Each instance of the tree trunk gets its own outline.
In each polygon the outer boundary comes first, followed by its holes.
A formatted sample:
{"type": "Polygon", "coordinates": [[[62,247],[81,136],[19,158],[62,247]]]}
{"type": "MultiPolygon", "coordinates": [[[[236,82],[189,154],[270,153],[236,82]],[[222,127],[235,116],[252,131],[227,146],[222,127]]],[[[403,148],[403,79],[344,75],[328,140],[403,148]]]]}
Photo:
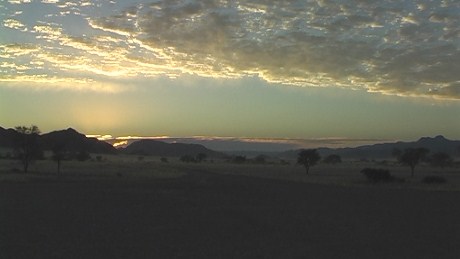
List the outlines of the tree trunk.
{"type": "Polygon", "coordinates": [[[59,159],[57,162],[57,170],[58,178],[60,175],[60,170],[61,162],[59,159]]]}
{"type": "Polygon", "coordinates": [[[414,177],[414,174],[415,166],[411,166],[411,177],[414,177]]]}
{"type": "Polygon", "coordinates": [[[309,166],[305,166],[307,176],[309,173],[309,166]]]}
{"type": "Polygon", "coordinates": [[[28,172],[28,162],[26,161],[24,161],[24,173],[27,174],[28,172]]]}

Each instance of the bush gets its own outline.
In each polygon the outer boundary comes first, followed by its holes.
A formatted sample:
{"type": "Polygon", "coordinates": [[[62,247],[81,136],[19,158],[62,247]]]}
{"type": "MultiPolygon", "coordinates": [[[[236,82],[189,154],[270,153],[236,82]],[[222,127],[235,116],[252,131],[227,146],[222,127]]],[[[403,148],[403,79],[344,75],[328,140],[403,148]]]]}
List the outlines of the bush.
{"type": "Polygon", "coordinates": [[[280,161],[281,166],[282,165],[289,165],[290,163],[289,162],[282,159],[280,161]]]}
{"type": "Polygon", "coordinates": [[[200,153],[196,155],[195,158],[195,162],[200,163],[206,160],[207,156],[205,153],[200,153]]]}
{"type": "Polygon", "coordinates": [[[443,168],[452,165],[453,161],[449,154],[443,152],[434,153],[434,154],[428,158],[429,163],[433,166],[435,167],[439,167],[443,168]]]}
{"type": "Polygon", "coordinates": [[[161,156],[160,161],[164,163],[168,163],[168,159],[166,157],[162,157],[161,156]]]}
{"type": "Polygon", "coordinates": [[[340,156],[336,154],[331,154],[333,155],[330,155],[323,159],[323,163],[330,164],[337,164],[342,162],[342,160],[340,156]]]}
{"type": "Polygon", "coordinates": [[[267,157],[264,155],[259,155],[254,158],[254,162],[257,164],[264,164],[266,163],[267,157]]]}
{"type": "Polygon", "coordinates": [[[446,183],[447,181],[444,177],[438,176],[427,176],[422,179],[422,183],[431,184],[437,184],[446,183]]]}
{"type": "Polygon", "coordinates": [[[76,158],[77,160],[82,162],[87,160],[91,159],[91,157],[89,153],[85,151],[81,151],[77,153],[76,158]]]}
{"type": "Polygon", "coordinates": [[[392,182],[396,179],[390,174],[389,170],[384,169],[366,168],[362,170],[361,169],[361,173],[365,175],[367,177],[368,181],[373,183],[384,182],[392,182]]]}
{"type": "Polygon", "coordinates": [[[195,158],[189,155],[183,155],[185,156],[181,156],[180,160],[185,163],[195,163],[197,162],[195,158]]]}
{"type": "Polygon", "coordinates": [[[6,159],[12,159],[13,157],[14,156],[10,153],[12,152],[7,152],[4,157],[6,159]]]}
{"type": "Polygon", "coordinates": [[[242,164],[246,162],[246,157],[244,156],[237,156],[233,158],[232,161],[234,163],[238,164],[242,164]]]}

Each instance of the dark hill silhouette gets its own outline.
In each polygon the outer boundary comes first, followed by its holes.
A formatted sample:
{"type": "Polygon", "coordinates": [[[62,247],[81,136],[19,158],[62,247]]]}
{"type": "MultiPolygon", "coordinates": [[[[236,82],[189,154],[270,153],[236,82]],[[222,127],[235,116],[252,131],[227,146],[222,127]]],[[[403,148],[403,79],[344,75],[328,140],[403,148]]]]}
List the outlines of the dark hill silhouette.
{"type": "Polygon", "coordinates": [[[63,145],[66,150],[71,151],[86,151],[91,153],[112,154],[117,153],[117,150],[111,145],[103,141],[99,141],[98,139],[94,138],[89,138],[82,134],[71,128],[69,128],[66,130],[55,131],[41,135],[41,140],[43,144],[44,149],[49,150],[58,145],[63,145]]]}
{"type": "MultiPolygon", "coordinates": [[[[118,151],[111,145],[103,141],[99,141],[98,139],[94,138],[89,138],[73,129],[69,128],[70,129],[64,130],[54,131],[49,133],[43,134],[39,136],[39,142],[41,146],[44,150],[52,150],[55,146],[60,145],[64,147],[65,150],[78,152],[83,151],[91,153],[110,154],[114,154],[118,151]]],[[[13,129],[5,129],[0,126],[0,147],[11,148],[15,148],[15,140],[19,134],[13,129]]]]}
{"type": "Polygon", "coordinates": [[[199,144],[167,143],[155,140],[145,140],[140,140],[132,143],[121,151],[126,154],[144,155],[163,156],[177,156],[175,157],[186,155],[195,156],[200,153],[204,153],[209,157],[220,157],[224,156],[224,154],[211,150],[199,144]]]}
{"type": "Polygon", "coordinates": [[[5,129],[1,127],[0,128],[0,147],[5,147],[10,148],[14,147],[14,141],[16,138],[18,134],[15,130],[11,129],[5,129]]]}
{"type": "MultiPolygon", "coordinates": [[[[319,148],[318,150],[322,157],[332,154],[337,154],[346,159],[358,159],[362,158],[371,159],[387,159],[392,157],[392,151],[396,148],[403,150],[407,148],[416,148],[421,147],[429,149],[430,153],[443,152],[450,154],[452,156],[459,156],[460,141],[449,140],[442,136],[437,136],[435,137],[424,137],[414,142],[406,142],[386,143],[371,145],[367,145],[354,148],[340,148],[336,149],[326,148],[319,148]]],[[[292,158],[297,157],[299,150],[292,150],[280,154],[280,157],[287,157],[292,158]]]]}

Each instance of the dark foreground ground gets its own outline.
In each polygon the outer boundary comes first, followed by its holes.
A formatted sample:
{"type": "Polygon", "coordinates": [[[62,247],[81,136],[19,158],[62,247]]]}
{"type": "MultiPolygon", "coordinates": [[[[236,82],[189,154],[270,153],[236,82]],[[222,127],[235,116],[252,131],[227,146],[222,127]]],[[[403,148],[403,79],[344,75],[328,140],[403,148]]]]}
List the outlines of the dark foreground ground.
{"type": "Polygon", "coordinates": [[[49,181],[13,183],[0,182],[0,258],[220,258],[460,258],[460,193],[392,189],[379,186],[363,187],[342,187],[308,184],[238,176],[228,176],[199,173],[192,173],[182,178],[158,180],[126,179],[75,181],[49,181]]]}

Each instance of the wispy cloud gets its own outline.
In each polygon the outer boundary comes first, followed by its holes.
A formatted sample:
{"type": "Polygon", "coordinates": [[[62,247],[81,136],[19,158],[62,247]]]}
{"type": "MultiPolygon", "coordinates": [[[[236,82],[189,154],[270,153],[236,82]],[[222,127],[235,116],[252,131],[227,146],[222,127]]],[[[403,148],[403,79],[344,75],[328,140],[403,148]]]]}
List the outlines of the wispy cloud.
{"type": "MultiPolygon", "coordinates": [[[[249,0],[245,1],[197,0],[165,0],[128,2],[86,1],[42,1],[42,5],[56,7],[47,9],[55,16],[43,16],[40,24],[33,24],[26,19],[28,12],[19,13],[22,5],[31,5],[30,1],[10,0],[7,4],[8,14],[4,19],[2,33],[33,36],[34,40],[14,42],[1,41],[2,54],[0,63],[7,67],[28,67],[31,61],[42,63],[41,70],[50,75],[65,74],[99,81],[101,77],[116,78],[126,78],[153,77],[162,75],[177,77],[183,74],[224,78],[237,78],[256,75],[269,82],[306,87],[310,86],[321,87],[336,86],[402,96],[430,96],[460,100],[460,6],[456,0],[379,1],[335,0],[295,1],[249,0]],[[18,44],[20,49],[35,48],[36,51],[22,52],[23,58],[17,59],[18,44]],[[81,28],[75,30],[75,24],[81,28]]],[[[7,77],[14,77],[17,70],[1,69],[0,81],[7,77]]],[[[32,66],[22,72],[31,75],[36,74],[36,68],[32,66]]]]}

